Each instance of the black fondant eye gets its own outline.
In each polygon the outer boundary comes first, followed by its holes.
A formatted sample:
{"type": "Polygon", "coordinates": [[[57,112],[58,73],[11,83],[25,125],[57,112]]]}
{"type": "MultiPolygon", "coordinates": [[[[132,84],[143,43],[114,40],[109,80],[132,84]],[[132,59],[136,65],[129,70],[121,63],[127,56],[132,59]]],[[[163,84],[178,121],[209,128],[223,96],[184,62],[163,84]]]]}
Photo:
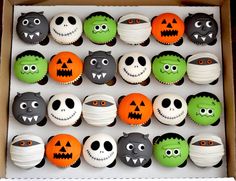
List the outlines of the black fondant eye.
{"type": "Polygon", "coordinates": [[[62,64],[62,62],[60,58],[57,62],[57,64],[62,64]]]}
{"type": "Polygon", "coordinates": [[[61,146],[61,145],[60,141],[56,141],[58,142],[54,145],[57,146],[61,146]]]}
{"type": "Polygon", "coordinates": [[[34,20],[34,24],[38,25],[42,22],[37,18],[35,19],[34,20]]]}
{"type": "Polygon", "coordinates": [[[182,106],[182,102],[180,100],[176,99],[175,98],[174,103],[175,107],[178,109],[180,109],[182,106]]]}
{"type": "Polygon", "coordinates": [[[69,141],[68,141],[66,145],[66,147],[71,147],[71,145],[69,141]]]}
{"type": "Polygon", "coordinates": [[[172,22],[173,23],[177,23],[176,19],[174,18],[172,22]]]}
{"type": "Polygon", "coordinates": [[[71,98],[67,98],[65,101],[65,103],[67,106],[67,107],[71,109],[74,108],[74,102],[71,98]]]}
{"type": "Polygon", "coordinates": [[[68,63],[72,63],[72,60],[69,58],[67,62],[68,63]]]}
{"type": "Polygon", "coordinates": [[[77,24],[76,23],[76,19],[74,17],[70,16],[68,18],[69,23],[73,25],[77,24]]]}
{"type": "Polygon", "coordinates": [[[146,61],[144,57],[140,56],[138,57],[138,61],[141,66],[145,66],[146,65],[146,61]]]}
{"type": "Polygon", "coordinates": [[[59,25],[63,23],[64,19],[64,18],[60,16],[61,17],[58,17],[55,21],[56,24],[59,25]]]}
{"type": "Polygon", "coordinates": [[[162,21],[162,24],[166,24],[167,23],[165,19],[162,21]]]}
{"type": "Polygon", "coordinates": [[[129,66],[130,65],[134,62],[134,58],[132,57],[127,57],[125,61],[125,64],[129,66]]]}
{"type": "Polygon", "coordinates": [[[99,149],[100,145],[99,141],[94,141],[91,145],[91,149],[94,150],[94,151],[99,149]]]}
{"type": "Polygon", "coordinates": [[[31,104],[31,105],[33,108],[37,108],[39,104],[38,103],[37,101],[33,101],[31,104]]]}
{"type": "Polygon", "coordinates": [[[162,106],[165,108],[169,107],[171,103],[170,99],[166,98],[163,100],[162,101],[162,106]]]}
{"type": "Polygon", "coordinates": [[[107,151],[111,151],[113,148],[112,144],[108,141],[105,141],[104,146],[105,150],[107,151]]]}
{"type": "Polygon", "coordinates": [[[24,19],[22,22],[22,25],[26,26],[27,24],[28,26],[29,20],[28,19],[24,19]]]}
{"type": "Polygon", "coordinates": [[[55,100],[52,104],[52,108],[55,110],[58,110],[59,106],[60,108],[61,102],[59,100],[55,100]]]}

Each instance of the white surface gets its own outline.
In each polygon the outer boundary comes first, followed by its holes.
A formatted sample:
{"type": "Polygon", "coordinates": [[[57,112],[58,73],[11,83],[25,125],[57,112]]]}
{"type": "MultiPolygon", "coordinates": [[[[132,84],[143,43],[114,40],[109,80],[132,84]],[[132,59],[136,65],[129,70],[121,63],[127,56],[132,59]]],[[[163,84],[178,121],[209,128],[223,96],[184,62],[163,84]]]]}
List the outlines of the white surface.
{"type": "MultiPolygon", "coordinates": [[[[43,86],[37,84],[31,85],[20,82],[12,74],[11,78],[10,93],[10,104],[8,142],[8,146],[13,136],[26,132],[30,132],[42,137],[45,143],[50,136],[60,133],[70,133],[82,142],[83,138],[88,135],[102,132],[110,134],[117,141],[123,131],[128,132],[135,132],[150,133],[149,137],[151,141],[155,136],[170,132],[175,132],[180,134],[187,139],[191,135],[208,132],[220,136],[225,144],[225,140],[224,111],[221,117],[221,121],[219,125],[215,127],[209,126],[198,126],[187,118],[184,126],[180,127],[163,125],[156,120],[153,115],[151,125],[147,127],[131,127],[118,120],[114,127],[96,127],[89,125],[84,121],[78,128],[70,127],[62,128],[57,126],[49,121],[44,127],[34,126],[28,127],[17,122],[12,116],[11,107],[13,99],[17,92],[35,91],[36,92],[40,91],[46,102],[50,96],[57,93],[68,92],[73,93],[79,97],[81,102],[86,95],[97,93],[104,93],[112,95],[117,101],[119,96],[134,92],[139,92],[145,94],[151,99],[156,95],[164,93],[176,93],[185,98],[191,94],[195,94],[201,91],[208,91],[217,95],[223,103],[223,88],[222,75],[216,85],[198,85],[190,82],[185,75],[185,82],[182,86],[168,85],[162,85],[156,81],[153,75],[151,75],[151,82],[148,86],[134,85],[130,85],[123,81],[119,75],[117,75],[117,82],[114,86],[110,87],[106,85],[97,85],[91,82],[83,75],[83,84],[79,86],[67,85],[61,85],[49,78],[49,83],[43,86]]],[[[85,37],[82,46],[76,47],[72,45],[60,45],[54,42],[50,36],[50,43],[46,46],[24,44],[17,36],[15,29],[17,20],[21,12],[38,11],[44,11],[44,13],[49,20],[55,15],[61,12],[68,12],[77,14],[82,20],[91,13],[97,11],[104,11],[110,14],[117,20],[119,17],[128,13],[137,12],[142,13],[150,18],[165,12],[170,12],[175,13],[183,19],[188,16],[188,13],[205,12],[209,14],[213,13],[216,20],[220,26],[219,7],[174,7],[170,6],[154,7],[149,6],[141,7],[126,7],[66,6],[53,6],[49,7],[29,6],[15,6],[14,11],[13,38],[12,53],[12,63],[19,53],[29,49],[37,50],[49,59],[53,55],[61,51],[71,51],[83,58],[88,55],[88,51],[96,51],[98,50],[111,51],[116,60],[123,54],[132,51],[139,51],[146,54],[150,59],[161,52],[167,50],[171,50],[176,51],[185,57],[190,54],[196,53],[200,51],[208,51],[217,55],[222,62],[221,50],[220,29],[217,38],[217,44],[213,46],[198,46],[192,43],[184,35],[184,45],[177,47],[172,45],[167,46],[157,43],[152,37],[149,46],[145,47],[128,45],[118,39],[117,44],[112,47],[104,45],[99,46],[89,42],[85,37]]],[[[30,170],[22,170],[13,165],[9,158],[8,153],[7,164],[7,178],[23,178],[81,178],[158,178],[207,177],[225,177],[227,173],[225,156],[223,164],[220,168],[197,168],[189,159],[187,166],[183,168],[166,168],[160,165],[152,157],[153,163],[149,168],[131,168],[126,166],[118,159],[115,167],[111,168],[94,168],[85,162],[83,158],[81,159],[82,163],[78,168],[70,168],[64,169],[58,168],[52,165],[47,161],[44,167],[40,169],[34,168],[30,170]]]]}

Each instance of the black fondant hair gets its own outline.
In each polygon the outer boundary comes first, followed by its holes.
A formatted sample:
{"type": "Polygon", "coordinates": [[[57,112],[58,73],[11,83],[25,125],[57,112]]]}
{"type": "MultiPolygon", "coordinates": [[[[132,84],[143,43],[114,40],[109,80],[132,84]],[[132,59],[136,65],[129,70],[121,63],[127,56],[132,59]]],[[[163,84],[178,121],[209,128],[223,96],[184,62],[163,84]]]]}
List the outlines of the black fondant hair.
{"type": "Polygon", "coordinates": [[[220,102],[219,98],[215,95],[211,93],[207,92],[201,92],[195,95],[192,95],[188,96],[187,101],[186,99],[187,105],[191,99],[197,97],[209,97],[217,101],[218,102],[220,102]]]}
{"type": "Polygon", "coordinates": [[[167,55],[174,56],[175,56],[185,60],[185,58],[183,56],[176,52],[172,51],[164,51],[160,53],[161,54],[156,55],[152,58],[152,62],[157,58],[159,58],[163,56],[169,56],[167,55]]]}
{"type": "Polygon", "coordinates": [[[17,55],[16,60],[16,61],[21,58],[25,56],[30,56],[31,55],[36,56],[41,58],[45,58],[42,54],[36,51],[32,50],[28,50],[21,53],[22,54],[17,55]]]}
{"type": "Polygon", "coordinates": [[[114,20],[114,18],[108,14],[104,12],[100,11],[99,12],[95,12],[91,14],[87,17],[86,16],[86,20],[87,20],[92,17],[95,16],[104,16],[110,18],[114,20]]]}
{"type": "Polygon", "coordinates": [[[165,140],[173,138],[172,139],[186,140],[180,135],[175,133],[167,133],[161,136],[156,140],[155,144],[159,144],[161,142],[165,140]]]}

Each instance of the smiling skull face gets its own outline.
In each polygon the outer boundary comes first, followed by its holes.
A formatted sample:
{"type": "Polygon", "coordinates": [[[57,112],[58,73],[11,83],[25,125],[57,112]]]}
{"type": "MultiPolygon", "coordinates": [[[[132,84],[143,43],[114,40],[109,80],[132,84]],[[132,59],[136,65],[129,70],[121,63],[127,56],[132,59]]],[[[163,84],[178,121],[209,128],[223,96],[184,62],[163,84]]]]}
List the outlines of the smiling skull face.
{"type": "Polygon", "coordinates": [[[66,93],[61,93],[63,94],[58,94],[53,96],[50,100],[48,104],[48,115],[51,121],[57,125],[60,126],[70,126],[76,123],[76,122],[80,117],[82,109],[81,101],[75,95],[66,93]]]}
{"type": "Polygon", "coordinates": [[[171,125],[176,125],[182,122],[185,118],[187,114],[187,106],[186,102],[181,96],[174,94],[162,94],[157,97],[154,102],[153,105],[154,114],[159,121],[164,124],[171,125]]]}
{"type": "Polygon", "coordinates": [[[115,160],[117,153],[117,146],[115,140],[110,136],[106,134],[95,134],[97,135],[90,136],[86,141],[84,144],[83,151],[83,155],[85,160],[91,165],[95,167],[104,167],[108,166],[115,160]]]}
{"type": "Polygon", "coordinates": [[[82,33],[82,23],[79,17],[73,14],[66,13],[62,13],[55,16],[53,18],[50,23],[50,31],[53,38],[58,42],[64,44],[70,44],[78,40],[80,37],[82,33]]]}
{"type": "Polygon", "coordinates": [[[128,53],[122,56],[120,60],[119,59],[119,64],[118,66],[119,72],[123,79],[128,82],[134,84],[140,83],[146,80],[149,76],[151,72],[151,66],[150,59],[145,55],[141,53],[135,52],[131,52],[133,53],[128,53]]]}

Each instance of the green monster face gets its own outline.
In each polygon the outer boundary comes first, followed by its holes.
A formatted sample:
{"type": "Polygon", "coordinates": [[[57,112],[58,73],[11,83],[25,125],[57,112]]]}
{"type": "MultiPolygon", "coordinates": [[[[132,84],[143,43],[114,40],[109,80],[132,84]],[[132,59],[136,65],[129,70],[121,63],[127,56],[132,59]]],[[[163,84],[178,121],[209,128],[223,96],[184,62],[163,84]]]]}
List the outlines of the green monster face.
{"type": "Polygon", "coordinates": [[[187,163],[186,161],[188,157],[189,150],[187,141],[181,136],[175,133],[166,133],[157,139],[154,143],[153,149],[154,157],[161,165],[168,167],[183,167],[187,163]]]}
{"type": "Polygon", "coordinates": [[[109,42],[113,40],[114,37],[115,39],[116,34],[116,30],[117,30],[116,26],[116,22],[111,16],[106,13],[102,12],[97,12],[88,16],[84,22],[84,32],[87,37],[93,42],[99,44],[104,44],[109,42]]]}
{"type": "Polygon", "coordinates": [[[47,61],[42,54],[36,51],[35,51],[29,50],[31,51],[26,51],[20,54],[16,57],[16,61],[14,65],[14,72],[16,77],[20,80],[27,83],[35,83],[43,79],[44,77],[47,73],[47,65],[48,67],[47,61]]]}
{"type": "Polygon", "coordinates": [[[202,92],[193,96],[189,96],[187,100],[188,106],[188,114],[191,119],[198,124],[201,125],[205,126],[210,125],[218,125],[222,110],[220,101],[219,100],[215,95],[207,92],[202,92]]]}
{"type": "Polygon", "coordinates": [[[171,84],[176,83],[181,80],[184,76],[187,70],[186,63],[185,59],[179,54],[175,52],[171,51],[164,51],[157,56],[153,57],[153,61],[152,68],[153,73],[156,79],[162,83],[167,84],[171,84]]]}

